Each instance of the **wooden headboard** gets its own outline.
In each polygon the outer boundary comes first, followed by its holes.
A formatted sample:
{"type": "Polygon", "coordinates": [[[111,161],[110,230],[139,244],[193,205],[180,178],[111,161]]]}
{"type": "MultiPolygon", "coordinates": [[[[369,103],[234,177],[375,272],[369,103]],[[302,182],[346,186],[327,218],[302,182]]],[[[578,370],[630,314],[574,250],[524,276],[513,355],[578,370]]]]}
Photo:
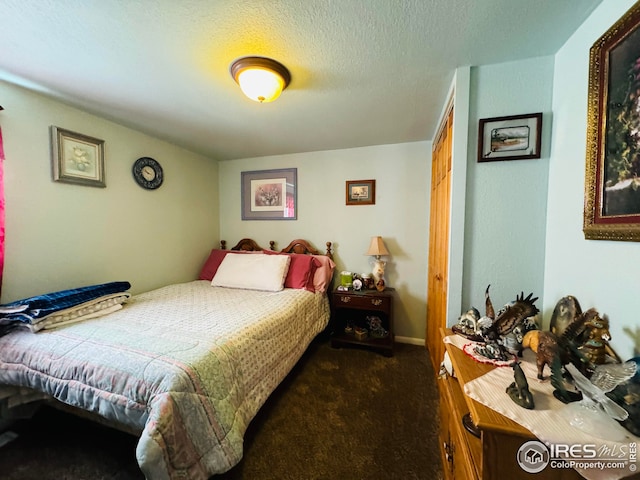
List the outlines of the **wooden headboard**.
{"type": "MultiPolygon", "coordinates": [[[[307,241],[303,239],[295,239],[279,252],[286,253],[311,254],[316,255],[325,255],[333,259],[333,255],[331,250],[332,242],[326,242],[326,251],[324,254],[315,248],[307,241]]],[[[265,250],[252,239],[248,238],[244,238],[238,242],[231,250],[258,251],[265,250]]],[[[220,240],[220,247],[222,250],[226,250],[226,240],[220,240]]],[[[269,241],[270,248],[268,249],[275,251],[275,241],[269,241]]]]}
{"type": "MultiPolygon", "coordinates": [[[[318,255],[322,255],[322,253],[310,245],[310,243],[305,240],[301,239],[297,239],[290,242],[288,246],[281,250],[281,252],[286,253],[311,254],[318,255]]],[[[331,258],[333,257],[331,250],[332,242],[326,242],[326,252],[323,254],[325,255],[331,258]]]]}
{"type": "MultiPolygon", "coordinates": [[[[247,238],[243,238],[233,247],[230,249],[236,251],[240,250],[247,251],[261,251],[264,249],[256,243],[253,239],[247,238]]],[[[220,246],[222,250],[226,250],[226,240],[220,240],[220,246]]]]}

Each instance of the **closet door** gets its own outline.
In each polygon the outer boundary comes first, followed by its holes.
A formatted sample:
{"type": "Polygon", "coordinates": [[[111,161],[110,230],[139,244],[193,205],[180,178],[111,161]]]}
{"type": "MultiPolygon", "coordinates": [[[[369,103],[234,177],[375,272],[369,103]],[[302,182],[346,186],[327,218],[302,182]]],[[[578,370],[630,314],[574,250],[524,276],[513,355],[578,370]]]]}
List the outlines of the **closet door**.
{"type": "Polygon", "coordinates": [[[431,193],[430,204],[428,281],[426,331],[425,343],[436,373],[443,358],[444,348],[439,329],[446,327],[446,313],[448,289],[448,270],[450,223],[451,159],[453,111],[452,105],[434,143],[432,157],[431,193]]]}

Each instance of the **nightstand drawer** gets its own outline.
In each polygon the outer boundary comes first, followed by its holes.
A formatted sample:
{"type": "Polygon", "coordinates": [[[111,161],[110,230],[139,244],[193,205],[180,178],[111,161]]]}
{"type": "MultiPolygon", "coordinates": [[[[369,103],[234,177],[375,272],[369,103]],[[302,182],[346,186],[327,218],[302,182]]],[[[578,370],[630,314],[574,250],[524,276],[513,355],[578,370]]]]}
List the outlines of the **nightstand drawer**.
{"type": "Polygon", "coordinates": [[[336,296],[337,303],[336,307],[345,306],[352,308],[366,309],[388,311],[390,307],[391,299],[390,297],[375,296],[377,297],[369,296],[357,296],[337,293],[336,296]]]}

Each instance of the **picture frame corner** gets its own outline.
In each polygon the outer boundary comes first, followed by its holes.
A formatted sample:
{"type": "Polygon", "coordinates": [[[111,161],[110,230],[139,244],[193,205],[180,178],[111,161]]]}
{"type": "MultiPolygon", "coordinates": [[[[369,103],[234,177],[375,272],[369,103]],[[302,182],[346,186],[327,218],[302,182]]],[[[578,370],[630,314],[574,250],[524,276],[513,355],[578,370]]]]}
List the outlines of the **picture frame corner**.
{"type": "MultiPolygon", "coordinates": [[[[637,62],[640,56],[635,46],[640,38],[640,1],[634,5],[592,44],[589,53],[589,67],[587,113],[587,137],[583,218],[583,233],[586,240],[640,241],[640,179],[640,171],[630,172],[623,166],[628,164],[623,157],[627,149],[615,149],[619,137],[625,138],[624,129],[630,130],[628,115],[633,115],[628,107],[635,100],[626,95],[626,82],[633,81],[626,74],[630,67],[637,62]],[[615,48],[616,56],[611,55],[615,48]]],[[[628,150],[633,153],[640,147],[636,142],[636,147],[628,150]]]]}

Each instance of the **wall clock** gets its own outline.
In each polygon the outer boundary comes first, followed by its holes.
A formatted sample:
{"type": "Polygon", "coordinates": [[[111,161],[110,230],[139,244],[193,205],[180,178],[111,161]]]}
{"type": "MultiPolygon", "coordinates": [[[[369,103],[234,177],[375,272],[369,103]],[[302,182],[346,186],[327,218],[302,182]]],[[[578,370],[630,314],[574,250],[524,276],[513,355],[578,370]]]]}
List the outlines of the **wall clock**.
{"type": "Polygon", "coordinates": [[[157,189],[163,183],[163,171],[161,166],[155,159],[148,157],[141,157],[134,162],[132,170],[133,176],[136,182],[142,187],[146,189],[157,189]]]}

